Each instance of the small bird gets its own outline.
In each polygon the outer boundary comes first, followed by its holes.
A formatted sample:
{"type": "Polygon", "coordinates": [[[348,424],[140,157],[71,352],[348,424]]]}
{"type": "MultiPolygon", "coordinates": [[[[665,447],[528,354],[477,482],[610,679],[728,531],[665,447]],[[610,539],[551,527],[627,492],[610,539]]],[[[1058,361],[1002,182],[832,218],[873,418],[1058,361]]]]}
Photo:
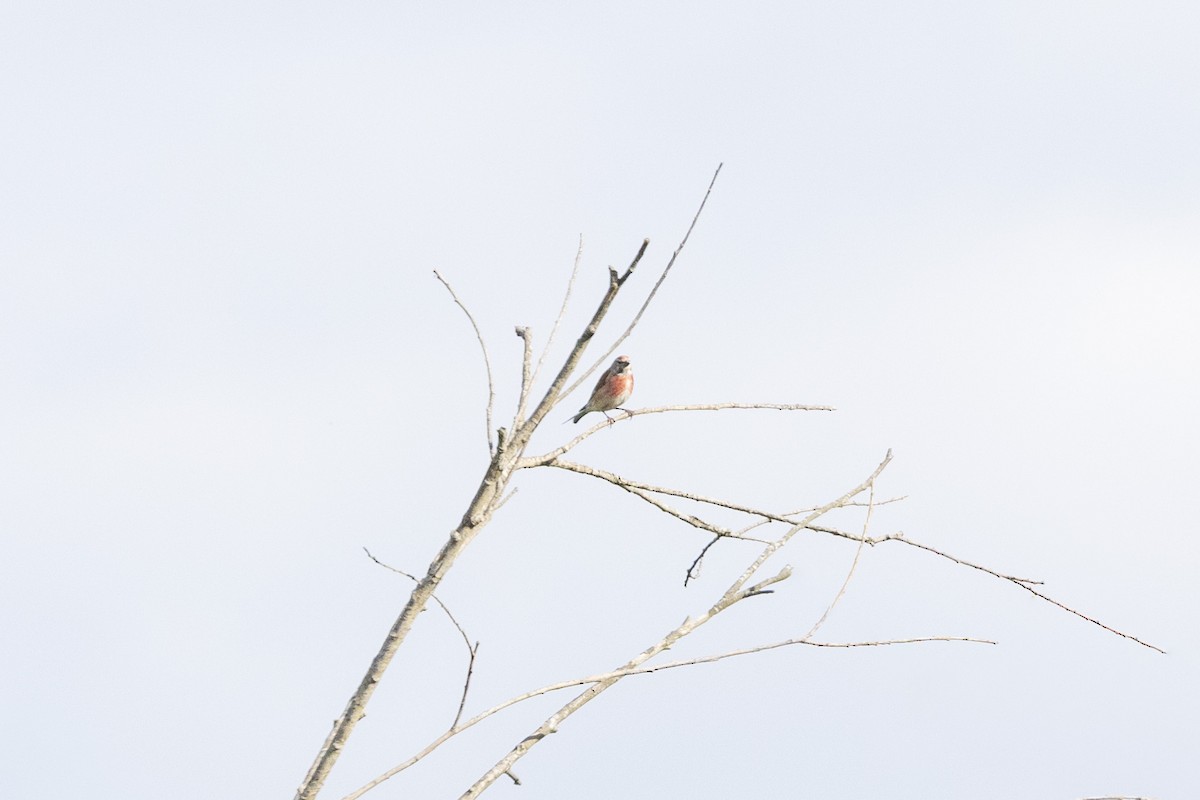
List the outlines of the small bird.
{"type": "Polygon", "coordinates": [[[634,379],[628,355],[619,355],[599,379],[588,401],[571,420],[577,424],[581,418],[590,412],[597,411],[603,412],[608,417],[607,411],[617,408],[627,401],[631,395],[634,387],[634,379]]]}

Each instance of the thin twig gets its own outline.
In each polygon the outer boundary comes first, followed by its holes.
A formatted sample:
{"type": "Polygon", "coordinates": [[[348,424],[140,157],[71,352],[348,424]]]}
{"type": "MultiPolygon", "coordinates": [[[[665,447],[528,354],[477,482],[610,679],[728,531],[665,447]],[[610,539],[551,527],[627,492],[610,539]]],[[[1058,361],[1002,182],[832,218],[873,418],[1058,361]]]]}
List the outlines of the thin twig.
{"type": "MultiPolygon", "coordinates": [[[[531,389],[553,344],[556,334],[566,313],[573,288],[580,267],[584,244],[584,237],[580,234],[579,243],[571,272],[560,309],[556,317],[546,342],[540,354],[529,384],[531,389]]],[[[523,419],[529,395],[523,391],[520,401],[518,418],[523,419]]]]}
{"type": "Polygon", "coordinates": [[[703,211],[723,165],[721,162],[716,169],[700,204],[685,234],[672,255],[668,263],[628,327],[621,335],[617,337],[605,353],[589,368],[563,393],[564,397],[575,391],[597,368],[606,363],[615,350],[632,332],[668,275],[687,242],[703,211]]]}
{"type": "Polygon", "coordinates": [[[497,502],[494,510],[497,511],[501,508],[514,496],[518,493],[520,487],[514,487],[508,494],[504,496],[497,502]]]}
{"type": "Polygon", "coordinates": [[[835,607],[843,597],[854,574],[863,552],[868,534],[870,521],[874,508],[873,502],[875,489],[873,481],[870,487],[867,509],[863,525],[862,536],[856,548],[852,562],[842,583],[836,595],[820,617],[802,638],[809,639],[820,629],[835,607]]]}
{"type": "Polygon", "coordinates": [[[562,390],[567,380],[574,372],[588,345],[598,329],[623,285],[633,275],[649,244],[648,238],[642,244],[623,274],[609,267],[609,286],[599,304],[540,401],[514,435],[523,448],[537,427],[545,417],[563,398],[562,390]]]}
{"type": "MultiPolygon", "coordinates": [[[[884,536],[866,539],[866,544],[873,546],[885,542],[896,541],[931,553],[960,565],[984,572],[995,577],[1020,584],[1043,585],[1043,581],[1004,574],[979,564],[955,557],[937,549],[908,538],[902,533],[897,533],[884,536]]],[[[818,532],[824,533],[859,542],[862,536],[837,529],[814,525],[809,525],[809,529],[818,532]]]]}
{"type": "Polygon", "coordinates": [[[558,458],[541,465],[553,467],[606,480],[628,490],[636,489],[667,495],[766,518],[768,520],[794,525],[797,520],[729,501],[721,500],[689,492],[654,485],[628,479],[607,471],[558,458]]]}
{"type": "Polygon", "coordinates": [[[650,414],[687,411],[712,411],[732,409],[741,409],[745,410],[758,409],[788,411],[836,411],[832,406],[795,404],[726,402],[724,403],[680,405],[641,408],[628,411],[626,416],[631,417],[650,414]]]}
{"type": "Polygon", "coordinates": [[[672,507],[654,497],[646,491],[625,485],[617,484],[633,495],[638,497],[653,506],[678,519],[698,529],[707,531],[722,537],[735,538],[735,533],[725,528],[709,523],[702,519],[693,515],[687,514],[672,507]]]}
{"type": "MultiPolygon", "coordinates": [[[[471,654],[471,660],[474,661],[474,649],[468,636],[464,629],[447,606],[437,595],[433,593],[432,598],[442,609],[460,634],[468,650],[471,654]]],[[[401,575],[415,582],[419,581],[418,577],[383,562],[376,557],[364,546],[363,549],[367,556],[378,565],[393,572],[401,575]]]]}
{"type": "MultiPolygon", "coordinates": [[[[843,505],[844,508],[857,507],[867,507],[871,505],[876,508],[880,506],[901,502],[908,499],[908,495],[904,495],[877,501],[872,504],[861,502],[849,502],[843,505]]],[[[816,507],[807,507],[782,514],[783,517],[792,517],[815,510],[816,507]]]]}
{"type": "Polygon", "coordinates": [[[700,578],[700,567],[703,559],[709,549],[723,537],[717,534],[712,540],[707,543],[689,567],[685,576],[684,587],[686,588],[691,580],[700,578]]]}
{"type": "MultiPolygon", "coordinates": [[[[434,593],[432,598],[442,609],[460,633],[467,647],[469,655],[466,674],[457,713],[451,728],[455,728],[461,717],[470,688],[475,662],[480,644],[477,640],[473,646],[465,631],[449,609],[434,593]]],[[[363,549],[367,556],[378,565],[403,576],[415,582],[419,580],[416,576],[382,562],[376,557],[364,546],[363,549]]]]}
{"type": "MultiPolygon", "coordinates": [[[[929,552],[958,564],[978,570],[1011,583],[1041,599],[1067,612],[1114,634],[1165,655],[1165,650],[1144,641],[1130,634],[1123,632],[1066,605],[1033,588],[1034,584],[1040,586],[1042,582],[1003,574],[984,566],[955,557],[930,546],[914,541],[901,534],[892,534],[885,536],[865,540],[866,544],[874,545],[889,542],[899,542],[929,552]]],[[[807,525],[808,529],[857,541],[862,539],[857,535],[835,529],[811,525],[807,525]]]]}
{"type": "Polygon", "coordinates": [[[518,468],[541,466],[571,450],[584,440],[596,433],[640,415],[674,412],[701,411],[715,411],[735,409],[749,410],[760,409],[787,411],[835,411],[833,407],[795,404],[757,403],[731,403],[679,405],[626,410],[622,409],[623,414],[610,420],[599,422],[576,436],[565,444],[542,455],[522,458],[518,463],[518,468]]]}
{"type": "MultiPolygon", "coordinates": [[[[619,487],[661,510],[695,527],[715,534],[721,537],[749,540],[767,544],[765,540],[743,536],[728,529],[709,523],[704,520],[674,508],[652,496],[651,492],[677,496],[692,500],[707,501],[697,496],[627,480],[614,473],[574,462],[555,460],[545,465],[598,478],[619,487]]],[[[712,501],[712,505],[724,505],[712,501]]],[[[725,505],[728,509],[734,506],[725,505]]]]}
{"type": "Polygon", "coordinates": [[[494,402],[494,385],[490,360],[485,342],[479,327],[471,313],[461,301],[449,283],[435,269],[433,273],[449,292],[453,300],[462,310],[472,325],[482,350],[487,375],[488,389],[488,400],[486,410],[486,425],[489,454],[494,456],[496,447],[493,437],[493,425],[492,421],[494,402]]]}
{"type": "Polygon", "coordinates": [[[451,730],[457,728],[462,716],[469,691],[475,663],[480,644],[478,640],[470,650],[470,656],[466,675],[457,711],[451,726],[451,730]]]}

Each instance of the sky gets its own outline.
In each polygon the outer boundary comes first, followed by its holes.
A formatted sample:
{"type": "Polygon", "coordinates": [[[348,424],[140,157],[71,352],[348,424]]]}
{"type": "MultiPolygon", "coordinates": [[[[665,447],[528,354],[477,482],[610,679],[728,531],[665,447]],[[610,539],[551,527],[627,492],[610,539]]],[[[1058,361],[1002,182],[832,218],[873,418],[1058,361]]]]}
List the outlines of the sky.
{"type": "MultiPolygon", "coordinates": [[[[817,638],[828,643],[958,635],[996,641],[837,649],[794,647],[628,679],[566,721],[486,796],[539,798],[809,796],[829,799],[1188,797],[1200,788],[1197,486],[1200,394],[1200,9],[1186,2],[510,4],[15,3],[0,31],[0,627],[5,797],[290,798],[407,597],[409,582],[368,559],[421,574],[462,515],[486,467],[486,378],[474,332],[432,272],[445,276],[476,319],[490,351],[498,424],[511,418],[520,375],[519,324],[545,344],[582,240],[578,279],[541,385],[599,302],[608,270],[652,242],[584,360],[590,364],[628,323],[679,243],[718,165],[724,164],[695,233],[623,350],[638,377],[631,407],[734,401],[832,405],[836,412],[727,411],[638,417],[590,437],[571,458],[630,478],[782,511],[823,504],[862,481],[890,449],[894,458],[879,481],[871,534],[895,533],[997,571],[1039,580],[1050,598],[1167,651],[1157,654],[985,574],[894,542],[866,548],[817,638]]],[[[555,469],[519,473],[517,493],[453,567],[438,593],[479,648],[465,709],[469,715],[535,687],[613,669],[713,603],[758,551],[737,541],[710,550],[698,581],[681,580],[708,537],[608,484],[555,469]]],[[[468,664],[460,634],[433,608],[405,642],[321,796],[337,799],[419,750],[453,720],[468,664]]],[[[793,577],[722,615],[666,654],[668,659],[705,656],[803,635],[830,605],[855,561],[854,544],[813,533],[799,536],[767,566],[792,565],[793,577]]],[[[573,693],[533,699],[479,725],[366,797],[456,797],[573,693]]],[[[561,445],[587,388],[565,399],[531,441],[530,455],[561,445]]],[[[861,531],[862,508],[828,520],[861,531]]]]}

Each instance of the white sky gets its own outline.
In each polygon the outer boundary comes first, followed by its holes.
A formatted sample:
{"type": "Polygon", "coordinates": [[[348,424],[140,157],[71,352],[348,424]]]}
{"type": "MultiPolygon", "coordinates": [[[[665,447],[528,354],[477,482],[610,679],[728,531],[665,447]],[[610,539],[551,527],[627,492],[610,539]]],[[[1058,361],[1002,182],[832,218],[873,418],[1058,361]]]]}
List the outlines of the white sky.
{"type": "MultiPolygon", "coordinates": [[[[1107,794],[1183,799],[1200,788],[1200,650],[1195,509],[1200,393],[1200,10],[1192,3],[1089,3],[557,4],[10,3],[0,26],[0,623],[5,797],[288,798],[398,611],[409,587],[365,558],[361,546],[408,572],[422,572],[469,501],[484,465],[482,367],[473,334],[430,272],[445,274],[484,327],[497,373],[498,414],[511,414],[520,354],[515,323],[546,336],[582,232],[586,246],[569,332],[591,313],[608,265],[625,265],[645,236],[653,245],[602,335],[622,328],[682,234],[717,163],[726,163],[702,222],[644,323],[625,345],[639,377],[632,406],[735,400],[832,404],[837,414],[734,413],[641,418],[592,438],[574,457],[630,477],[786,509],[822,503],[858,482],[893,448],[879,492],[910,499],[879,510],[873,524],[1006,572],[1042,579],[1050,596],[1167,649],[1163,657],[1061,612],[1004,583],[895,545],[870,549],[821,636],[832,642],[927,635],[978,635],[1000,643],[837,651],[793,649],[627,681],[574,717],[516,767],[524,786],[495,785],[488,797],[1080,798],[1107,794]]],[[[714,601],[751,556],[733,545],[711,554],[701,580],[684,590],[680,579],[706,538],[605,484],[544,470],[520,476],[518,494],[458,564],[440,593],[481,647],[468,713],[533,687],[614,667],[714,601]]],[[[322,795],[337,798],[415,751],[452,719],[466,659],[458,635],[435,611],[421,618],[322,795]]],[[[704,655],[802,634],[837,591],[854,549],[813,535],[787,552],[795,577],[714,622],[670,656],[704,655]]],[[[570,695],[554,695],[495,719],[367,797],[454,797],[570,695]]],[[[533,442],[539,452],[568,435],[555,418],[533,442]]]]}

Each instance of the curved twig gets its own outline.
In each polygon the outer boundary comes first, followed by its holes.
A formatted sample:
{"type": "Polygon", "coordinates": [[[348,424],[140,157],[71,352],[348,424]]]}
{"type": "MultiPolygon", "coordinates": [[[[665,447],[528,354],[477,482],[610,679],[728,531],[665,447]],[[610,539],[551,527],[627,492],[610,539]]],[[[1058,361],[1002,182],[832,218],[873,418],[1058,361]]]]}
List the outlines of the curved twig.
{"type": "MultiPolygon", "coordinates": [[[[452,727],[456,726],[460,719],[464,709],[472,678],[475,662],[480,644],[477,640],[473,646],[464,629],[446,605],[437,595],[433,593],[432,598],[442,609],[463,638],[469,654],[466,674],[458,708],[452,727]]],[[[376,557],[364,545],[363,550],[370,559],[378,565],[403,576],[415,582],[420,581],[417,577],[409,573],[382,562],[376,557]]]]}
{"type": "Polygon", "coordinates": [[[595,363],[584,372],[563,393],[564,397],[572,393],[597,369],[608,362],[609,358],[620,344],[630,335],[669,273],[687,242],[703,211],[723,165],[721,162],[716,169],[700,204],[686,232],[657,281],[627,328],[598,359],[595,363]]]}
{"type": "Polygon", "coordinates": [[[432,272],[448,291],[453,300],[465,314],[473,328],[482,351],[487,375],[488,389],[488,400],[486,408],[486,426],[489,455],[495,455],[496,444],[493,435],[493,429],[494,385],[490,360],[485,342],[479,327],[471,313],[461,301],[449,283],[436,269],[432,272]]]}

